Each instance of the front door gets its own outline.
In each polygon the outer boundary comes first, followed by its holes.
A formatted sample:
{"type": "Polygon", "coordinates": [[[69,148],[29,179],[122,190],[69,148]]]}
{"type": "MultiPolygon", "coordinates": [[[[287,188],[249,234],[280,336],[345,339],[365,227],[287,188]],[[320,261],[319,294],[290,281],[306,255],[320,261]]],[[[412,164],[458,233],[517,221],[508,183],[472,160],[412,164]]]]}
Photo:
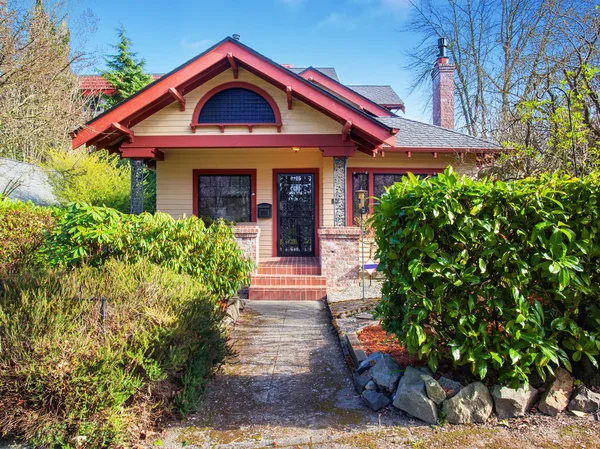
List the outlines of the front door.
{"type": "Polygon", "coordinates": [[[315,256],[315,175],[311,173],[277,173],[277,256],[315,256]]]}

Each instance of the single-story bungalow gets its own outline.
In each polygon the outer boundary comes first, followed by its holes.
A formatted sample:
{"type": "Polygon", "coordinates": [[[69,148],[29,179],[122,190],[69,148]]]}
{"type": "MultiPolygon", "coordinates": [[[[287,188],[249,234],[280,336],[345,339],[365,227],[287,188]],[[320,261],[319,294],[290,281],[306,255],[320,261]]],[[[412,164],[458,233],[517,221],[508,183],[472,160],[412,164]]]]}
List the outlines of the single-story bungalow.
{"type": "Polygon", "coordinates": [[[479,159],[502,149],[498,145],[454,131],[454,65],[449,63],[443,40],[433,70],[433,125],[407,119],[397,114],[405,106],[391,86],[343,85],[333,68],[299,68],[273,61],[245,45],[237,37],[226,39],[156,80],[121,103],[99,115],[72,134],[73,149],[84,145],[116,152],[136,163],[155,167],[157,178],[157,209],[177,217],[194,215],[235,220],[237,238],[247,255],[259,265],[250,286],[250,298],[277,299],[318,299],[324,297],[328,288],[342,287],[358,281],[358,256],[360,232],[355,223],[359,213],[356,190],[363,190],[375,198],[409,171],[418,175],[433,175],[448,166],[473,167],[479,159]]]}

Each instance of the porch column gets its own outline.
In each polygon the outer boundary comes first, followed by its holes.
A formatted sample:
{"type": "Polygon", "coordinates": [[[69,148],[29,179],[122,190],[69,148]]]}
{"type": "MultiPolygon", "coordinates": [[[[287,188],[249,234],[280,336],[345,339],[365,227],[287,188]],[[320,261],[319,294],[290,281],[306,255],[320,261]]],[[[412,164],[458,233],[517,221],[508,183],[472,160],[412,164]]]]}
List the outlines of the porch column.
{"type": "Polygon", "coordinates": [[[130,214],[140,214],[143,212],[144,194],[144,159],[136,158],[131,158],[130,161],[131,176],[130,199],[130,214]]]}
{"type": "Polygon", "coordinates": [[[344,156],[333,158],[333,187],[334,209],[334,227],[341,227],[346,226],[346,157],[344,156]]]}

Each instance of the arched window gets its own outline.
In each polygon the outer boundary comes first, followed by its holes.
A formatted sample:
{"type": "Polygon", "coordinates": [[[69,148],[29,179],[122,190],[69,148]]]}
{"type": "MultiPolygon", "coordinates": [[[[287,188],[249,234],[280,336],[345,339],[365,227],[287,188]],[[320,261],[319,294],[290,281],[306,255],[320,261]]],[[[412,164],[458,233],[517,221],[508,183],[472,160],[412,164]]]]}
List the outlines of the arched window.
{"type": "Polygon", "coordinates": [[[195,109],[191,126],[193,132],[197,131],[195,127],[218,126],[223,133],[225,126],[247,126],[250,133],[254,126],[276,126],[279,133],[281,128],[281,117],[279,109],[274,100],[263,90],[248,83],[232,82],[221,85],[207,93],[200,101],[195,109]]]}

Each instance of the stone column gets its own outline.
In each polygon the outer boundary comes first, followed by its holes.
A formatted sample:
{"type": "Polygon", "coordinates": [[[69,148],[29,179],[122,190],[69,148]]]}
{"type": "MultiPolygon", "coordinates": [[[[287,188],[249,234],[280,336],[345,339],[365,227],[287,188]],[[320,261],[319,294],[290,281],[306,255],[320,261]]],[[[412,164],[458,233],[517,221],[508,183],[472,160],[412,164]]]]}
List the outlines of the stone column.
{"type": "Polygon", "coordinates": [[[259,239],[261,230],[259,226],[237,225],[234,230],[236,240],[246,257],[254,262],[258,267],[259,259],[259,239]]]}
{"type": "Polygon", "coordinates": [[[130,161],[131,176],[130,199],[130,214],[139,214],[143,212],[144,194],[144,160],[137,158],[131,158],[130,161]]]}
{"type": "Polygon", "coordinates": [[[322,276],[326,276],[328,289],[342,289],[348,286],[359,284],[359,243],[361,235],[361,230],[357,227],[330,227],[318,229],[322,276]]]}
{"type": "Polygon", "coordinates": [[[339,227],[346,226],[346,157],[333,157],[333,179],[334,217],[334,226],[339,227]]]}

